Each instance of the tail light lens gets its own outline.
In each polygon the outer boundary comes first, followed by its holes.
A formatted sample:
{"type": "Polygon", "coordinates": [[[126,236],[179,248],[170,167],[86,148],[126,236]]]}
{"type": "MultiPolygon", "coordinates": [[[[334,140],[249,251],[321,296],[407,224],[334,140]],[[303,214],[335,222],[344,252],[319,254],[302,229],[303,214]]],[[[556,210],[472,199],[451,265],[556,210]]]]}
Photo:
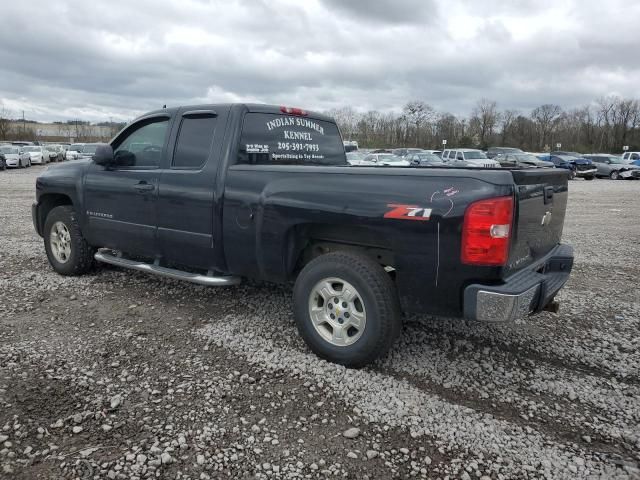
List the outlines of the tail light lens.
{"type": "Polygon", "coordinates": [[[502,266],[506,264],[508,258],[510,238],[512,231],[514,202],[511,196],[487,199],[475,202],[468,207],[465,213],[462,235],[461,261],[465,264],[491,266],[502,266]]]}
{"type": "Polygon", "coordinates": [[[307,111],[304,110],[300,108],[281,106],[280,109],[281,112],[286,114],[298,116],[306,116],[308,115],[307,111]]]}

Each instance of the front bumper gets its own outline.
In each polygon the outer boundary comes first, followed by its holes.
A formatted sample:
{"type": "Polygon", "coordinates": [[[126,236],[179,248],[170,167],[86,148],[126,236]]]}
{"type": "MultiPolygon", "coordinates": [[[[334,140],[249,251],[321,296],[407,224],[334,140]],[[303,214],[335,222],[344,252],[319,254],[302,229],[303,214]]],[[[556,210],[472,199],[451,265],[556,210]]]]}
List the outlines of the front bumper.
{"type": "Polygon", "coordinates": [[[568,279],[573,265],[573,249],[570,245],[559,244],[547,256],[533,264],[509,277],[500,285],[487,285],[473,284],[466,287],[464,291],[464,317],[470,320],[498,322],[512,321],[543,310],[552,300],[568,279]]]}
{"type": "Polygon", "coordinates": [[[626,179],[630,178],[633,179],[640,179],[640,169],[638,170],[633,169],[635,170],[630,170],[620,171],[619,174],[620,177],[626,179]]]}
{"type": "Polygon", "coordinates": [[[34,228],[38,234],[38,235],[42,237],[43,236],[40,228],[39,213],[38,211],[39,205],[37,202],[34,202],[31,207],[32,223],[33,221],[34,228]]]}
{"type": "Polygon", "coordinates": [[[576,172],[576,176],[579,177],[584,177],[595,176],[597,172],[597,168],[589,168],[591,169],[581,170],[577,169],[576,172]]]}

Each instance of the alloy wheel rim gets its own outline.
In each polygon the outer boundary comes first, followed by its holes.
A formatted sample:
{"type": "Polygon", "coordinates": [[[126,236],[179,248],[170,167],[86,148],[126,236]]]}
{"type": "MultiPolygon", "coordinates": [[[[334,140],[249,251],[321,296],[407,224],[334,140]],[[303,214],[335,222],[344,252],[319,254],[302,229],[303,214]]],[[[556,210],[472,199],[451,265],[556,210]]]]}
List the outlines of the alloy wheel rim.
{"type": "Polygon", "coordinates": [[[63,222],[59,221],[52,226],[50,234],[50,240],[51,250],[54,257],[59,263],[66,263],[69,259],[71,255],[71,241],[69,229],[67,227],[63,222]]]}
{"type": "Polygon", "coordinates": [[[360,294],[354,286],[342,279],[336,277],[324,278],[317,283],[311,291],[309,298],[309,313],[311,322],[316,332],[326,341],[334,346],[343,347],[352,345],[362,337],[366,326],[366,310],[360,294]]]}

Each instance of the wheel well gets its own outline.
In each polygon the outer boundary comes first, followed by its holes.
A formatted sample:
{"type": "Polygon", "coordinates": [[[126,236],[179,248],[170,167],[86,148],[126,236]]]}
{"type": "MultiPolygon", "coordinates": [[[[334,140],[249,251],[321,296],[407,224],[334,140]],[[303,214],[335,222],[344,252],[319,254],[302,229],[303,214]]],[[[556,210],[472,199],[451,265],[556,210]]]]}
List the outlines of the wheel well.
{"type": "Polygon", "coordinates": [[[393,271],[395,267],[395,258],[389,242],[381,233],[370,228],[357,226],[309,225],[295,227],[289,233],[289,238],[287,244],[287,270],[291,278],[295,278],[305,265],[315,258],[326,253],[341,251],[364,254],[383,266],[389,271],[393,271]]]}
{"type": "Polygon", "coordinates": [[[42,232],[44,228],[44,224],[49,213],[53,208],[64,205],[73,205],[72,200],[67,195],[61,194],[47,194],[42,196],[39,200],[38,217],[38,226],[40,231],[42,232]]]}

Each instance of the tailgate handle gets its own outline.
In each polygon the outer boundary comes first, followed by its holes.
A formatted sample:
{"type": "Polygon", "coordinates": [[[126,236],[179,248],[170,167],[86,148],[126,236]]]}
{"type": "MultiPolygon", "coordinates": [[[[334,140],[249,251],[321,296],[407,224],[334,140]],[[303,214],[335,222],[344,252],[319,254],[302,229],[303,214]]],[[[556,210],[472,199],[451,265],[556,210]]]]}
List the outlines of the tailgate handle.
{"type": "Polygon", "coordinates": [[[554,191],[554,187],[552,186],[548,186],[544,188],[544,204],[547,204],[552,203],[553,199],[554,191]]]}

